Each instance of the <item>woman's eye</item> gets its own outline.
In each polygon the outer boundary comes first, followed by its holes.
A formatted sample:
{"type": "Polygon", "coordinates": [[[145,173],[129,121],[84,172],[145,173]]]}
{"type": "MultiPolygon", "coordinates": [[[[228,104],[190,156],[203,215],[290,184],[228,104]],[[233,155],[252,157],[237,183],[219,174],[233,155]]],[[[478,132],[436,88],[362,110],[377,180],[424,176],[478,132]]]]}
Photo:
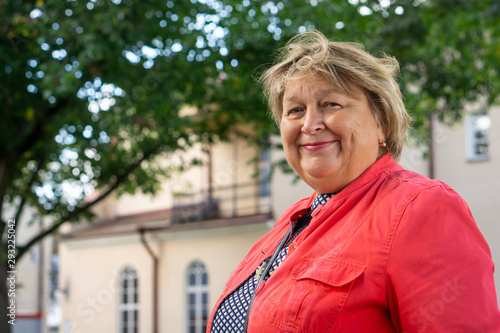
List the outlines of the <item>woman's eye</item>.
{"type": "Polygon", "coordinates": [[[301,112],[303,110],[300,108],[293,108],[288,111],[288,115],[293,115],[301,112]]]}
{"type": "Polygon", "coordinates": [[[333,102],[329,102],[324,105],[327,107],[339,107],[341,106],[337,103],[333,102]]]}

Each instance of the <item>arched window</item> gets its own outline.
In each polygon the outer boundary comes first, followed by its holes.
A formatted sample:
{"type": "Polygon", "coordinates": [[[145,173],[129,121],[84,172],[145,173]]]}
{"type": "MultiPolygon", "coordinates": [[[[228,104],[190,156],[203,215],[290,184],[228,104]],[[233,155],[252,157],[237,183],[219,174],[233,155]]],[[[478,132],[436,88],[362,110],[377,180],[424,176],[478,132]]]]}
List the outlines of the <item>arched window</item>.
{"type": "Polygon", "coordinates": [[[138,299],[138,280],[136,272],[133,268],[127,267],[120,273],[120,278],[119,311],[119,333],[138,333],[138,312],[139,308],[138,299]]]}
{"type": "Polygon", "coordinates": [[[204,265],[198,261],[189,266],[187,274],[187,286],[186,290],[187,294],[187,333],[203,333],[206,331],[208,320],[208,276],[204,265]]]}

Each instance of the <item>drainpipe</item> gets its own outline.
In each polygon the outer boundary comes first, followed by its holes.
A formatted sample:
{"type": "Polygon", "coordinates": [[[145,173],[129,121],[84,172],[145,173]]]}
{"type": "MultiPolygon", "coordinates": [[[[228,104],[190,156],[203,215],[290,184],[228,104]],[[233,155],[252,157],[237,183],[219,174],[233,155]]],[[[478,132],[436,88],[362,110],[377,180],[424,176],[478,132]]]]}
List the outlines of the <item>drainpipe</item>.
{"type": "Polygon", "coordinates": [[[208,176],[208,191],[207,196],[208,194],[207,202],[211,202],[213,197],[213,178],[212,176],[213,172],[212,167],[213,169],[212,149],[210,143],[207,143],[207,148],[206,148],[208,160],[208,166],[207,170],[208,176]]]}
{"type": "Polygon", "coordinates": [[[432,112],[429,117],[429,142],[428,151],[429,155],[428,166],[428,177],[432,179],[436,178],[435,177],[435,159],[434,138],[434,126],[435,126],[434,122],[436,118],[435,116],[435,112],[432,112]]]}
{"type": "MultiPolygon", "coordinates": [[[[236,217],[237,213],[237,188],[238,176],[236,170],[232,169],[234,170],[231,170],[233,176],[232,183],[232,217],[236,217]]],[[[237,164],[238,162],[238,136],[236,132],[234,132],[233,147],[233,163],[237,164]]]]}
{"type": "Polygon", "coordinates": [[[145,229],[139,228],[141,242],[144,246],[151,257],[153,261],[153,315],[153,333],[158,333],[158,257],[154,253],[144,237],[145,229]]]}

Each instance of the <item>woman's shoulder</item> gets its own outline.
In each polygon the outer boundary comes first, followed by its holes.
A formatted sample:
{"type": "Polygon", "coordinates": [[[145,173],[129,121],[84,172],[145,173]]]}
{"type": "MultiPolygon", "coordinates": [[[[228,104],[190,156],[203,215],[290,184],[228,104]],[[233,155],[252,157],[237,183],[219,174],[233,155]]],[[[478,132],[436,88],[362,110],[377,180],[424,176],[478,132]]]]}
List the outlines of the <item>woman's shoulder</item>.
{"type": "Polygon", "coordinates": [[[401,168],[387,174],[387,178],[388,182],[395,182],[401,190],[408,190],[423,191],[429,189],[435,189],[431,192],[455,192],[449,185],[442,181],[437,179],[432,179],[426,176],[411,170],[401,168]]]}
{"type": "Polygon", "coordinates": [[[458,209],[470,216],[470,209],[464,198],[448,184],[440,180],[430,178],[410,170],[402,169],[402,168],[392,173],[388,174],[384,185],[386,189],[384,197],[384,201],[392,201],[403,210],[408,212],[413,211],[411,207],[421,209],[432,209],[440,207],[439,211],[448,211],[451,209],[458,209]]]}
{"type": "Polygon", "coordinates": [[[380,186],[378,193],[395,193],[398,195],[403,195],[406,193],[417,193],[428,189],[435,188],[432,192],[447,191],[453,191],[450,186],[440,180],[432,179],[426,176],[406,168],[395,161],[390,154],[386,154],[370,167],[359,179],[354,182],[351,190],[360,187],[380,186]]]}
{"type": "Polygon", "coordinates": [[[410,214],[417,213],[418,216],[423,211],[433,211],[436,215],[440,212],[447,214],[452,210],[457,210],[461,211],[470,218],[472,217],[468,204],[462,196],[446,183],[440,180],[430,178],[410,170],[401,169],[387,176],[387,186],[391,189],[389,197],[396,200],[401,209],[410,214]]]}

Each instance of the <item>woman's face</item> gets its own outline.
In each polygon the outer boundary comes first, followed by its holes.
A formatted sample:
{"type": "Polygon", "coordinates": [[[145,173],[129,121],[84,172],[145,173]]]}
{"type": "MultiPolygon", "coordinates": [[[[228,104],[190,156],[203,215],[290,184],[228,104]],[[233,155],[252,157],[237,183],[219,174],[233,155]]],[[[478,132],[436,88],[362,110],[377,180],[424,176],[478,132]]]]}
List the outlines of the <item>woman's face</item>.
{"type": "Polygon", "coordinates": [[[281,122],[281,133],[284,150],[288,162],[304,181],[319,194],[337,192],[345,187],[367,169],[379,156],[379,142],[384,142],[384,133],[377,123],[364,94],[361,90],[353,96],[349,96],[339,91],[321,76],[312,74],[304,75],[297,73],[291,77],[285,91],[283,101],[283,114],[281,122]]]}

